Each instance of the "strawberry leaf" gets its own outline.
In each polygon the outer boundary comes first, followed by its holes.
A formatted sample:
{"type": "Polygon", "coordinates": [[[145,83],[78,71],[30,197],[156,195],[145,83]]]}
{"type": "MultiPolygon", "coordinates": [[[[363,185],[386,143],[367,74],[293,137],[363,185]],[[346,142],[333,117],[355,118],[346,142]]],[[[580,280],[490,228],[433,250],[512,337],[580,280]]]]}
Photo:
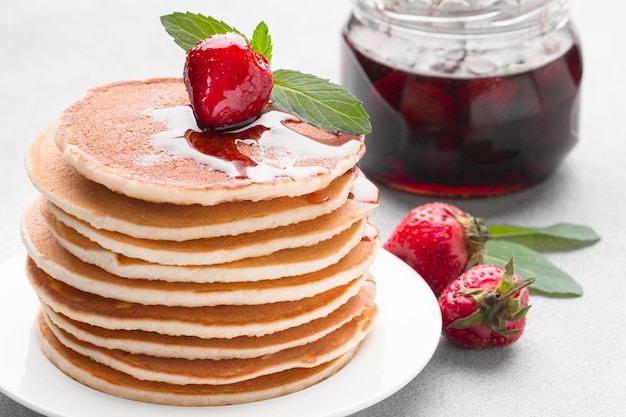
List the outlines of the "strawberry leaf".
{"type": "Polygon", "coordinates": [[[573,250],[589,246],[599,241],[600,237],[588,226],[566,223],[561,223],[543,228],[528,228],[506,225],[489,225],[488,230],[489,236],[493,239],[510,241],[523,245],[540,252],[559,251],[566,251],[573,250]]]}
{"type": "Polygon", "coordinates": [[[485,319],[483,313],[479,310],[466,317],[458,319],[447,326],[453,328],[462,329],[471,327],[482,323],[485,319]]]}
{"type": "Polygon", "coordinates": [[[342,132],[348,134],[367,134],[371,129],[369,119],[359,100],[342,87],[327,80],[311,75],[289,70],[277,70],[273,72],[274,86],[271,98],[272,104],[299,117],[301,120],[333,132],[342,132]]]}
{"type": "Polygon", "coordinates": [[[205,16],[199,14],[175,12],[173,14],[161,16],[160,20],[166,31],[180,47],[184,49],[186,53],[200,41],[212,35],[230,32],[241,34],[240,32],[222,21],[219,21],[211,17],[205,16]]]}
{"type": "Polygon", "coordinates": [[[529,287],[531,293],[552,297],[558,297],[562,298],[571,297],[577,297],[582,295],[582,288],[573,278],[550,262],[541,254],[525,246],[513,242],[509,242],[502,240],[490,240],[487,243],[483,262],[504,267],[513,256],[515,259],[515,271],[523,278],[535,277],[536,281],[529,287]]]}
{"type": "Polygon", "coordinates": [[[271,63],[272,55],[272,43],[268,28],[264,22],[260,22],[254,30],[250,44],[253,49],[254,50],[262,55],[271,63]]]}
{"type": "Polygon", "coordinates": [[[522,319],[528,312],[531,307],[532,306],[526,306],[511,317],[512,322],[513,321],[516,321],[522,319]]]}

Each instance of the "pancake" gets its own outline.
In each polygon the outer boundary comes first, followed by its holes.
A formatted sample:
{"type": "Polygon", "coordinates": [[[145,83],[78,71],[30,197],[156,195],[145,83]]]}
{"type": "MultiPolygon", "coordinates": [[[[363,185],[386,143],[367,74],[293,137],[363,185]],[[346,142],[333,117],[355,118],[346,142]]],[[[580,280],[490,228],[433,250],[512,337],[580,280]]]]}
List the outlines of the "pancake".
{"type": "Polygon", "coordinates": [[[147,305],[116,300],[81,291],[55,279],[36,266],[32,258],[27,257],[26,272],[30,282],[41,301],[56,311],[75,320],[101,327],[112,329],[152,331],[173,336],[194,336],[204,338],[225,338],[241,336],[260,336],[298,326],[329,314],[355,296],[366,283],[369,274],[365,274],[345,285],[334,288],[312,297],[299,300],[257,305],[225,305],[194,307],[147,305]]]}
{"type": "MultiPolygon", "coordinates": [[[[55,218],[59,221],[108,250],[129,257],[156,263],[171,265],[208,265],[267,255],[283,249],[313,245],[329,238],[347,229],[356,222],[364,222],[366,217],[376,205],[371,203],[349,199],[339,209],[315,219],[286,226],[237,235],[193,240],[181,242],[133,238],[124,234],[93,228],[88,224],[64,212],[49,202],[48,206],[55,218]]],[[[46,219],[56,229],[55,221],[49,213],[45,213],[46,219]]]]}
{"type": "MultiPolygon", "coordinates": [[[[51,230],[60,245],[82,261],[92,264],[121,277],[139,279],[153,279],[171,282],[193,282],[197,283],[214,282],[251,282],[281,278],[287,276],[304,275],[327,267],[337,262],[364,239],[362,223],[355,223],[348,229],[328,239],[318,243],[312,251],[310,247],[303,247],[284,249],[265,256],[250,258],[224,263],[209,265],[191,265],[183,266],[158,264],[128,257],[108,251],[60,222],[56,222],[51,230]]],[[[365,228],[369,240],[378,239],[378,231],[368,223],[365,228]]]]}
{"type": "Polygon", "coordinates": [[[350,170],[332,182],[327,188],[298,197],[284,197],[256,202],[240,201],[209,206],[195,205],[156,204],[115,193],[101,185],[86,179],[64,160],[54,141],[55,126],[52,126],[39,136],[30,149],[27,160],[27,172],[32,183],[45,198],[65,212],[97,228],[123,233],[132,237],[178,241],[246,233],[290,224],[312,219],[335,210],[347,199],[354,180],[355,170],[350,170]]]}
{"type": "Polygon", "coordinates": [[[154,280],[126,279],[107,272],[94,265],[82,262],[62,247],[54,237],[45,219],[46,201],[40,197],[26,214],[22,223],[22,239],[30,256],[41,269],[55,278],[77,289],[107,298],[137,303],[192,307],[226,304],[261,304],[285,301],[293,301],[312,296],[345,284],[366,273],[374,259],[378,240],[364,240],[353,250],[338,262],[324,269],[304,275],[288,277],[267,281],[223,283],[171,283],[154,280]]]}
{"type": "Polygon", "coordinates": [[[104,349],[78,339],[47,321],[49,327],[61,343],[80,354],[139,379],[177,384],[211,384],[215,385],[230,384],[294,368],[311,368],[333,360],[357,347],[371,329],[377,310],[373,308],[365,311],[334,331],[313,342],[258,357],[249,358],[192,360],[177,358],[166,358],[140,354],[134,354],[119,350],[104,349]]]}
{"type": "Polygon", "coordinates": [[[340,370],[354,355],[358,347],[334,360],[313,368],[296,368],[233,384],[217,385],[201,385],[195,384],[179,385],[150,381],[142,381],[94,361],[64,346],[54,335],[40,314],[37,329],[38,342],[44,355],[64,373],[81,383],[98,390],[118,397],[150,403],[185,406],[211,406],[237,404],[272,398],[298,391],[322,381],[340,370]]]}
{"type": "Polygon", "coordinates": [[[241,132],[236,133],[238,140],[225,157],[220,158],[192,149],[185,142],[185,128],[193,119],[186,90],[181,79],[153,79],[145,81],[133,81],[114,83],[89,90],[83,99],[73,104],[63,112],[55,133],[56,142],[66,161],[85,177],[121,194],[147,201],[161,203],[214,205],[223,202],[244,200],[257,201],[286,196],[296,196],[311,193],[326,187],[335,179],[354,167],[366,150],[362,136],[337,135],[302,123],[288,124],[293,117],[282,112],[270,111],[255,122],[258,126],[270,128],[257,140],[241,132]],[[237,163],[244,158],[248,163],[244,171],[237,163]],[[179,145],[185,148],[185,155],[175,152],[179,145]],[[303,134],[295,133],[294,126],[303,134]]]}
{"type": "Polygon", "coordinates": [[[327,316],[316,319],[302,325],[262,336],[242,336],[231,338],[203,338],[188,336],[172,336],[136,330],[113,330],[91,325],[74,320],[56,312],[45,304],[41,305],[47,317],[58,327],[68,332],[78,339],[106,349],[117,349],[132,353],[164,357],[174,357],[190,359],[221,359],[257,357],[273,353],[317,340],[348,322],[365,310],[375,308],[375,285],[365,285],[357,294],[327,316]]]}

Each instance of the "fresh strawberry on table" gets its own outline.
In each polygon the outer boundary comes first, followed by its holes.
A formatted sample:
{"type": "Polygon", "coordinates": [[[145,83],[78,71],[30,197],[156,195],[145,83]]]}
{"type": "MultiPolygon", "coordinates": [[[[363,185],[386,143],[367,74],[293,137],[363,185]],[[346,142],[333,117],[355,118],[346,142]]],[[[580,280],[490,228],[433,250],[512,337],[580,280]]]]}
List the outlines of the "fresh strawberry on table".
{"type": "Polygon", "coordinates": [[[442,293],[438,300],[442,315],[443,334],[454,343],[464,348],[470,349],[505,346],[517,341],[522,335],[526,322],[526,314],[529,308],[528,301],[529,291],[527,287],[534,282],[535,278],[523,279],[514,272],[512,258],[504,268],[495,265],[485,264],[474,266],[450,283],[442,293]]]}
{"type": "Polygon", "coordinates": [[[475,218],[450,204],[435,202],[415,207],[406,215],[386,242],[383,247],[404,261],[419,273],[437,296],[454,279],[467,269],[481,262],[488,234],[482,219],[475,218]]]}

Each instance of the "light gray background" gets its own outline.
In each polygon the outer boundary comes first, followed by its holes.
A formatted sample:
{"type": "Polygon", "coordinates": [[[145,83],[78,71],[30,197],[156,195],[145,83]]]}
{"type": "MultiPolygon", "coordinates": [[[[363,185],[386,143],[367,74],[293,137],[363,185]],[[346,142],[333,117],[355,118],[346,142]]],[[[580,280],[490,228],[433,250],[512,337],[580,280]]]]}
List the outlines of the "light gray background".
{"type": "MultiPolygon", "coordinates": [[[[505,349],[461,351],[442,339],[431,362],[411,383],[390,398],[357,414],[361,417],[384,416],[493,416],[507,414],[518,416],[622,416],[626,390],[624,277],[626,218],[625,209],[626,151],[624,59],[626,3],[610,0],[603,2],[577,1],[572,12],[583,41],[585,63],[581,135],[581,142],[554,176],[533,189],[504,197],[452,202],[492,223],[540,226],[566,221],[591,225],[603,238],[601,243],[575,253],[551,254],[548,258],[574,276],[586,292],[581,299],[551,299],[533,296],[526,332],[519,342],[505,349]]],[[[118,80],[181,75],[184,54],[163,31],[157,17],[175,11],[190,11],[214,15],[249,33],[260,19],[266,20],[274,40],[274,68],[298,69],[338,81],[340,32],[351,7],[348,0],[323,0],[304,2],[269,0],[254,2],[239,0],[219,1],[111,0],[104,2],[45,0],[1,0],[0,11],[0,263],[23,250],[18,233],[19,218],[36,195],[24,172],[24,160],[28,147],[37,134],[56,119],[62,109],[80,97],[90,87],[118,80]]],[[[413,206],[433,200],[382,189],[381,205],[372,217],[386,239],[402,216],[413,206]]],[[[22,417],[38,415],[0,394],[0,416],[22,417]]],[[[10,343],[10,335],[1,335],[0,355],[4,344],[10,343]]],[[[0,292],[3,281],[22,277],[0,276],[0,292]]]]}

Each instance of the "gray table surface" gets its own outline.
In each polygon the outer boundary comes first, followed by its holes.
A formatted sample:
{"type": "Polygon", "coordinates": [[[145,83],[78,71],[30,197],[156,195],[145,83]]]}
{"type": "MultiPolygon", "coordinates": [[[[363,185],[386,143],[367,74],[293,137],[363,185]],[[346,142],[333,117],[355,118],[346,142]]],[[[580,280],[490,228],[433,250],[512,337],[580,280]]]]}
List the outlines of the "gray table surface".
{"type": "MultiPolygon", "coordinates": [[[[603,3],[578,1],[572,11],[583,41],[585,60],[581,141],[555,175],[532,189],[503,197],[452,202],[489,222],[539,226],[565,221],[590,225],[603,237],[601,243],[573,254],[550,254],[548,258],[574,276],[586,291],[583,297],[574,299],[552,299],[534,296],[526,333],[518,343],[503,349],[467,351],[456,348],[442,338],[431,361],[421,373],[395,395],[356,414],[361,417],[382,416],[493,416],[505,414],[519,416],[623,416],[626,397],[626,346],[623,257],[626,250],[626,217],[625,213],[626,151],[624,57],[626,3],[609,0],[603,3]]],[[[340,30],[350,10],[349,0],[319,0],[315,2],[262,1],[178,1],[152,0],[148,2],[112,0],[106,2],[22,0],[3,0],[0,5],[0,182],[0,263],[23,251],[18,232],[20,217],[36,195],[25,174],[23,161],[32,139],[88,88],[113,81],[164,76],[181,76],[183,55],[161,28],[157,17],[175,10],[209,13],[250,32],[261,18],[268,23],[274,40],[274,68],[298,69],[338,81],[340,30]]],[[[381,205],[372,217],[386,239],[402,216],[412,207],[433,199],[382,189],[381,205]]],[[[39,415],[0,393],[0,416],[22,417],[39,415]]],[[[0,354],[10,339],[10,335],[1,335],[0,354]]],[[[0,276],[0,292],[4,281],[14,277],[0,276]]]]}

